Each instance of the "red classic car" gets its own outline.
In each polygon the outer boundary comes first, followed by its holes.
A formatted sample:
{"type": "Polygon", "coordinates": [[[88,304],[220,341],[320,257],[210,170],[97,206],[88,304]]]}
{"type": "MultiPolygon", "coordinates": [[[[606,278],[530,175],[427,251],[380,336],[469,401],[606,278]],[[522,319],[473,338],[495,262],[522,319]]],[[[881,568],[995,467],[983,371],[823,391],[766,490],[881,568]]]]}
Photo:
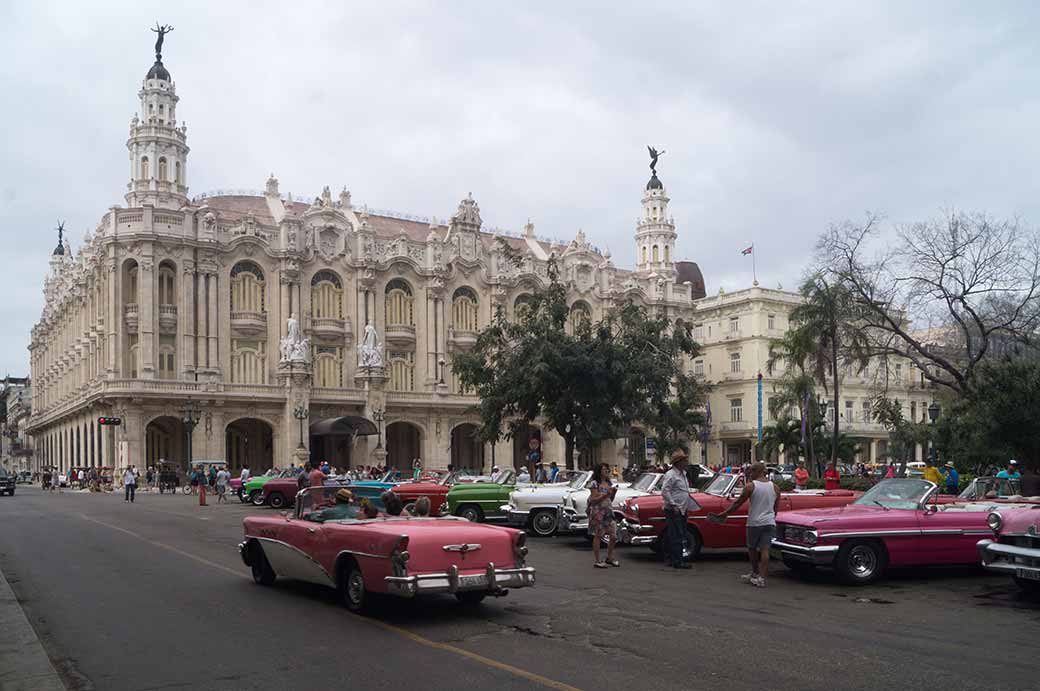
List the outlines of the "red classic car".
{"type": "Polygon", "coordinates": [[[265,504],[277,510],[287,506],[291,506],[299,489],[298,478],[291,477],[278,477],[270,479],[262,486],[259,494],[254,497],[253,501],[254,505],[260,506],[265,504]]]}
{"type": "Polygon", "coordinates": [[[1028,508],[1003,509],[990,513],[987,517],[987,525],[993,532],[992,539],[983,539],[976,544],[983,564],[986,569],[1010,575],[1023,591],[1031,593],[1040,593],[1040,505],[1034,504],[1028,508]]]}
{"type": "MultiPolygon", "coordinates": [[[[746,512],[731,516],[723,524],[707,521],[707,513],[718,513],[725,509],[740,495],[745,483],[743,475],[719,474],[701,491],[690,492],[695,504],[688,513],[688,537],[687,556],[692,559],[698,558],[702,548],[717,549],[746,547],[746,512]]],[[[659,494],[626,500],[619,519],[619,537],[622,544],[649,545],[656,553],[662,549],[665,526],[663,499],[659,494]]],[[[781,494],[780,509],[793,509],[842,506],[855,500],[861,493],[845,490],[810,490],[781,494]]]]}
{"type": "Polygon", "coordinates": [[[782,511],[777,518],[777,535],[772,544],[771,554],[780,558],[792,570],[804,572],[816,566],[832,566],[841,582],[857,585],[866,584],[879,578],[889,566],[978,564],[977,544],[980,537],[992,533],[986,521],[991,511],[1014,508],[1015,504],[990,500],[936,503],[938,487],[922,479],[887,479],[876,485],[847,507],[832,509],[782,511]]]}
{"type": "Polygon", "coordinates": [[[417,482],[405,483],[393,487],[392,491],[401,498],[406,510],[410,512],[413,505],[419,498],[424,496],[428,498],[431,506],[430,515],[438,515],[450,488],[456,484],[464,482],[472,482],[478,479],[478,476],[471,475],[464,471],[456,471],[417,482]]]}
{"type": "Polygon", "coordinates": [[[322,521],[319,509],[331,505],[336,487],[307,488],[297,496],[295,515],[244,518],[244,540],[238,547],[244,563],[250,567],[255,583],[271,586],[278,577],[307,581],[336,588],[347,608],[357,612],[366,606],[368,593],[407,597],[435,593],[452,593],[464,604],[478,604],[485,596],[506,596],[508,589],[535,585],[535,569],[525,565],[527,551],[524,532],[504,527],[473,523],[457,518],[378,517],[371,519],[348,518],[322,521]]]}

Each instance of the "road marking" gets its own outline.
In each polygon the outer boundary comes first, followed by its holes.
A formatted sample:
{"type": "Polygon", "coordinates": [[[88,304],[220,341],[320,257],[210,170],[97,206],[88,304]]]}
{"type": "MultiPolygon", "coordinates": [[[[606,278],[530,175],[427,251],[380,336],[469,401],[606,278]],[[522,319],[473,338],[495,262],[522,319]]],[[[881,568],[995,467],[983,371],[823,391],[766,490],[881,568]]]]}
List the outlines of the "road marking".
{"type": "MultiPolygon", "coordinates": [[[[424,646],[458,655],[492,668],[509,673],[540,685],[560,691],[581,691],[579,688],[467,650],[450,644],[438,642],[407,630],[387,623],[355,614],[350,614],[357,620],[375,626],[424,646]]],[[[83,519],[132,536],[154,546],[164,549],[235,576],[251,579],[240,572],[217,563],[184,551],[170,545],[149,539],[133,531],[81,514],[83,519]]]]}
{"type": "Polygon", "coordinates": [[[456,654],[482,664],[520,677],[549,688],[557,689],[561,691],[580,691],[579,688],[484,656],[452,645],[431,640],[420,635],[387,623],[357,615],[352,615],[357,619],[404,637],[416,643],[435,649],[456,654]]]}
{"type": "Polygon", "coordinates": [[[149,539],[139,534],[121,527],[81,514],[85,520],[125,533],[152,545],[172,552],[238,577],[244,577],[244,574],[240,572],[217,563],[179,549],[170,545],[149,539]]]}

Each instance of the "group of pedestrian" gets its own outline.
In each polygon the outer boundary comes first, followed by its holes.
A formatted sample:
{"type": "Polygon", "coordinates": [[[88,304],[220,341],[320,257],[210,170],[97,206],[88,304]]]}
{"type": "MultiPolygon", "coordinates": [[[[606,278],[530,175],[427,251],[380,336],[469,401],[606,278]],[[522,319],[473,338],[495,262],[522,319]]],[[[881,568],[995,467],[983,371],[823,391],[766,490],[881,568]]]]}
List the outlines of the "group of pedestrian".
{"type": "MultiPolygon", "coordinates": [[[[210,464],[207,469],[202,464],[198,464],[189,472],[189,482],[191,489],[191,494],[199,496],[199,506],[209,506],[206,500],[208,492],[214,493],[217,498],[217,503],[227,503],[228,487],[230,483],[231,475],[226,466],[218,464],[210,464]]],[[[248,468],[243,468],[241,476],[246,480],[249,476],[248,468]]]]}
{"type": "Polygon", "coordinates": [[[947,494],[958,494],[960,481],[958,472],[955,466],[952,462],[946,462],[944,468],[940,468],[933,464],[932,459],[925,460],[925,467],[923,471],[923,479],[934,483],[939,487],[944,489],[947,494]]]}

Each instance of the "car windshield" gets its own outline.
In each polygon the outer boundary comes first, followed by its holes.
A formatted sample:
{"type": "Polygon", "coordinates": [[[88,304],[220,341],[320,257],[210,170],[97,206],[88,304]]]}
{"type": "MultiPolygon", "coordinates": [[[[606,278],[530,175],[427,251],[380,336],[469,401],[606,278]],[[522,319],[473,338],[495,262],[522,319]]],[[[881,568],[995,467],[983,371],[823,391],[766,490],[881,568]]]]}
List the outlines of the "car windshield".
{"type": "Polygon", "coordinates": [[[511,484],[514,474],[511,469],[507,469],[500,471],[491,478],[492,483],[503,484],[511,484]]]}
{"type": "Polygon", "coordinates": [[[631,486],[632,489],[645,492],[649,492],[656,481],[658,474],[654,473],[642,473],[631,486]]]}
{"type": "Polygon", "coordinates": [[[972,483],[961,492],[958,498],[971,500],[976,499],[993,498],[1014,496],[1020,494],[1019,481],[1008,478],[986,477],[974,478],[972,483]]]}
{"type": "Polygon", "coordinates": [[[401,472],[398,470],[390,470],[381,478],[380,482],[387,483],[391,483],[400,481],[401,477],[401,472]]]}
{"type": "Polygon", "coordinates": [[[933,484],[924,480],[908,479],[888,479],[877,484],[853,503],[870,506],[880,506],[887,509],[918,509],[934,488],[933,484]]]}
{"type": "Polygon", "coordinates": [[[591,478],[592,472],[586,472],[584,473],[579,473],[572,478],[568,484],[569,489],[583,489],[591,478]]]}
{"type": "Polygon", "coordinates": [[[718,496],[726,496],[738,480],[738,476],[727,474],[719,474],[705,487],[704,492],[710,494],[718,496]]]}

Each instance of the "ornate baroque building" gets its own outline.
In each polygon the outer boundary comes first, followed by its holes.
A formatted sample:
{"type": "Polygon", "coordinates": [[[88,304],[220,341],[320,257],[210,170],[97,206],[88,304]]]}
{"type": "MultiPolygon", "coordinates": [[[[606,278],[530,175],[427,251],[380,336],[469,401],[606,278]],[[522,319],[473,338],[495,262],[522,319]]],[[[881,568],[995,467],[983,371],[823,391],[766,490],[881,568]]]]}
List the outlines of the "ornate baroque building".
{"type": "MultiPolygon", "coordinates": [[[[579,232],[568,245],[538,239],[531,224],[516,236],[484,231],[478,203],[468,195],[446,222],[375,212],[354,203],[348,190],[333,196],[328,187],[312,200],[292,200],[272,174],[263,193],[189,197],[187,127],[177,121],[176,85],[158,54],[138,93],[140,106],[129,127],[126,206],[111,206],[75,253],[60,236],[44,286],[45,308],[31,336],[32,416],[29,427],[41,466],[148,466],[161,459],[182,463],[186,458],[185,406],[199,409],[190,440],[194,459],[227,459],[232,469],[281,467],[306,458],[325,459],[339,467],[383,462],[403,467],[420,457],[430,466],[484,467],[511,464],[525,452],[527,437],[486,446],[474,442],[473,398],[462,393],[451,368],[451,354],[470,347],[498,307],[515,316],[531,293],[547,282],[547,260],[554,253],[567,283],[574,319],[597,318],[624,300],[634,300],[661,314],[697,322],[706,356],[691,365],[720,386],[711,399],[715,423],[707,446],[709,463],[748,457],[755,432],[750,399],[767,337],[781,332],[797,295],[757,288],[705,299],[704,279],[695,263],[675,261],[676,232],[665,187],[654,173],[642,192],[642,213],[636,225],[636,271],[618,268],[579,232]],[[380,366],[363,366],[359,344],[372,324],[380,366]],[[98,416],[119,416],[121,427],[98,427],[98,416]],[[521,254],[519,266],[507,256],[521,254]]],[[[583,464],[599,459],[620,465],[643,454],[643,431],[634,428],[630,436],[583,452],[583,464]]],[[[563,461],[563,442],[548,430],[542,437],[547,459],[563,461]]]]}

